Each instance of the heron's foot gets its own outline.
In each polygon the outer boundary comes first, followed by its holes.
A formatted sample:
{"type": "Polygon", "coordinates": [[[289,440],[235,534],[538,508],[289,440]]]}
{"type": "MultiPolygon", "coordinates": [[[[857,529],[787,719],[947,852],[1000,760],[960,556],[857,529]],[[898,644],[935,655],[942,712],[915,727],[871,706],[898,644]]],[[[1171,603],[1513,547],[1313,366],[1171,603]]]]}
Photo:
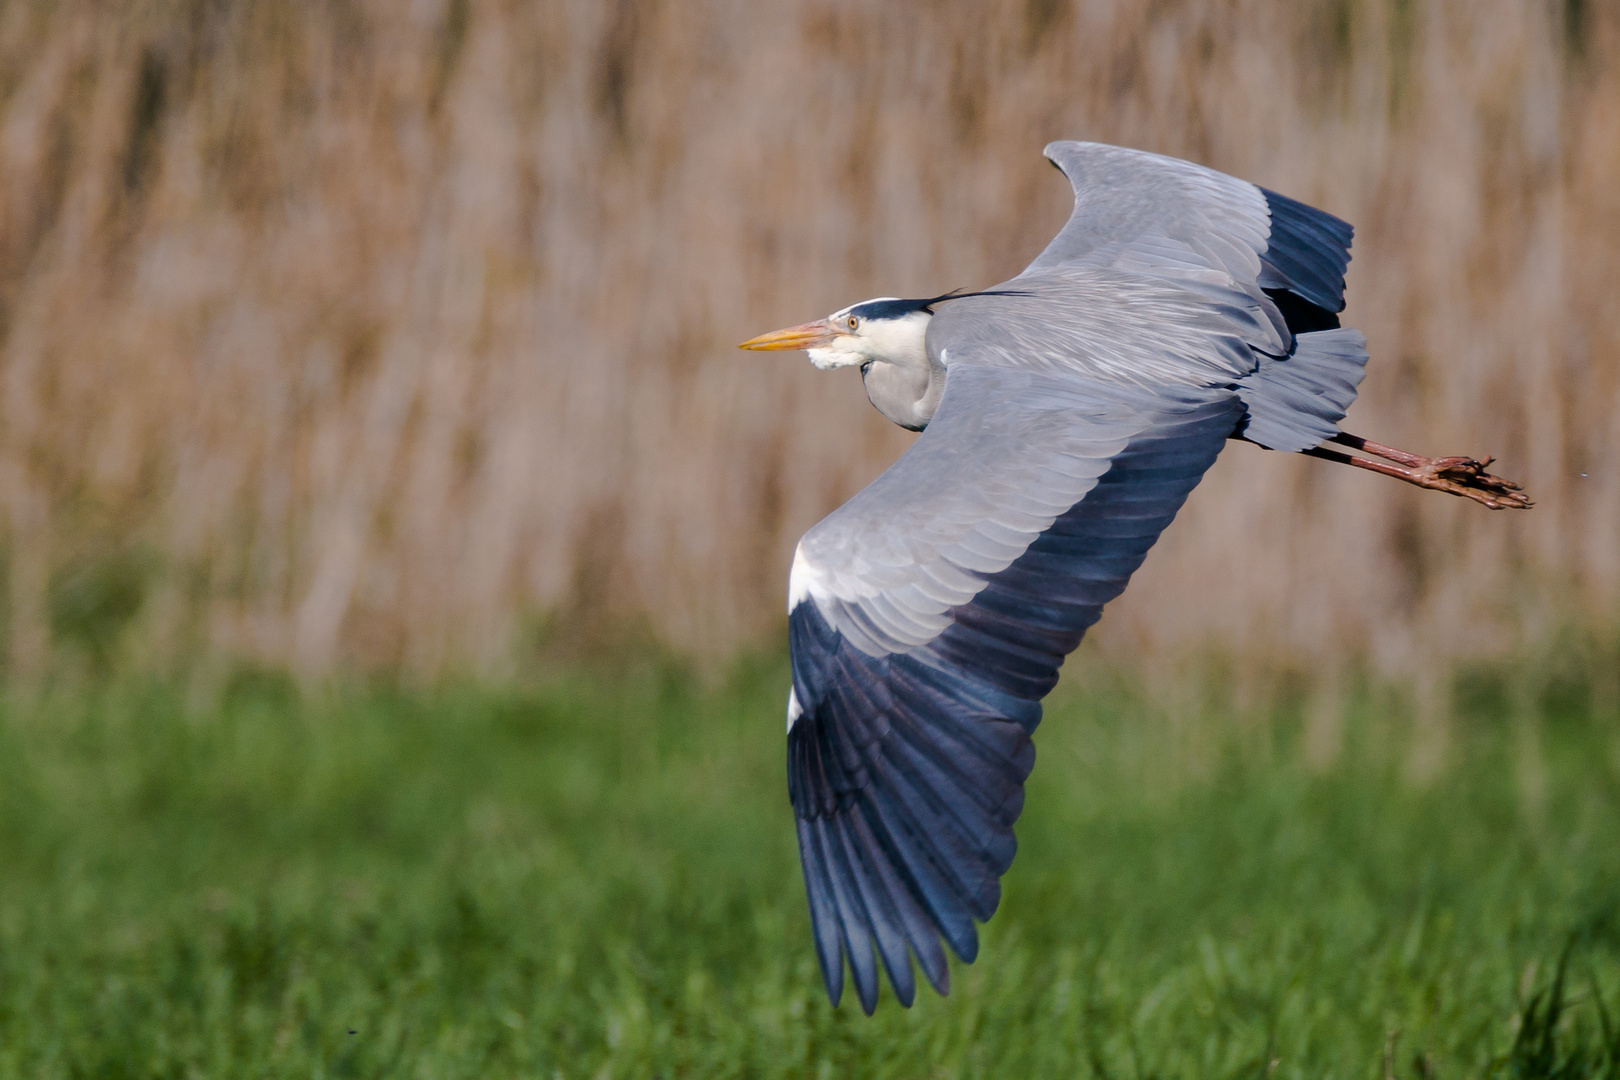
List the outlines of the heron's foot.
{"type": "Polygon", "coordinates": [[[1483,461],[1465,457],[1427,457],[1379,444],[1349,433],[1339,433],[1329,441],[1372,454],[1377,458],[1358,457],[1322,447],[1302,451],[1307,455],[1346,464],[1396,478],[1414,485],[1470,499],[1492,509],[1529,509],[1534,505],[1517,483],[1496,476],[1485,471],[1495,458],[1487,456],[1483,461]]]}
{"type": "Polygon", "coordinates": [[[1520,484],[1491,474],[1485,470],[1494,460],[1490,455],[1482,460],[1460,457],[1425,458],[1407,469],[1411,482],[1423,487],[1471,499],[1491,509],[1530,509],[1534,504],[1523,492],[1520,484]]]}

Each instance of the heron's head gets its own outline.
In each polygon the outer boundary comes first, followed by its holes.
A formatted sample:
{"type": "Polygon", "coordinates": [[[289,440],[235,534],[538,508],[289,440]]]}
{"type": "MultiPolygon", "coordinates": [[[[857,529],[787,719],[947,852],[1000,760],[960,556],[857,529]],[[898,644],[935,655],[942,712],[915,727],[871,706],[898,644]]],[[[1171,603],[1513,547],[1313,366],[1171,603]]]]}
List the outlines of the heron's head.
{"type": "Polygon", "coordinates": [[[924,299],[877,298],[853,305],[822,319],[762,335],[742,343],[739,348],[754,350],[807,350],[813,364],[822,370],[879,362],[902,363],[924,357],[924,339],[934,304],[948,297],[924,299]]]}

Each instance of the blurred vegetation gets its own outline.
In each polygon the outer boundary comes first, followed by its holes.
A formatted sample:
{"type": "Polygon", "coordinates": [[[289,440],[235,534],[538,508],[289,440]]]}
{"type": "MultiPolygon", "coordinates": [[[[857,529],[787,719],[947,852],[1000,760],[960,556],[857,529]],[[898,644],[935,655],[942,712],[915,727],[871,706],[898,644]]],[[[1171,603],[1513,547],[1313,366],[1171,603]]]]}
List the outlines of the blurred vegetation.
{"type": "Polygon", "coordinates": [[[1432,663],[1542,648],[1559,633],[1612,626],[1620,609],[1620,314],[1612,290],[1620,267],[1620,7],[1590,0],[1249,0],[738,3],[734,0],[344,0],[296,7],[248,0],[15,0],[0,6],[0,630],[9,675],[39,679],[63,652],[92,669],[127,663],[152,672],[243,661],[299,671],[511,677],[534,663],[534,632],[598,639],[626,620],[685,653],[714,660],[779,629],[784,575],[796,536],[900,453],[910,438],[873,414],[853,377],[821,376],[798,358],[737,355],[735,341],[875,294],[925,295],[1004,280],[1041,248],[1069,212],[1068,188],[1038,155],[1048,139],[1095,138],[1191,157],[1323,206],[1357,224],[1348,318],[1370,335],[1373,360],[1351,428],[1422,452],[1496,454],[1540,505],[1512,519],[1316,463],[1232,447],[1097,633],[1111,654],[1161,662],[1217,642],[1239,654],[1311,668],[1350,658],[1395,678],[1422,678],[1432,663]]]}
{"type": "Polygon", "coordinates": [[[1257,0],[898,2],[347,0],[295,7],[243,0],[15,1],[0,18],[0,1077],[581,1076],[1613,1077],[1620,1074],[1620,365],[1620,7],[1591,0],[1257,0]],[[1004,905],[949,998],[863,1016],[827,1007],[814,966],[781,771],[782,659],[714,660],[777,631],[791,543],[908,445],[845,380],[733,353],[735,340],[867,297],[986,285],[1017,272],[1068,214],[1069,193],[1037,151],[1072,136],[1192,157],[1325,207],[1358,225],[1348,319],[1369,333],[1374,358],[1352,429],[1420,451],[1495,453],[1540,501],[1532,515],[1498,516],[1315,463],[1232,447],[1092,637],[1049,710],[1004,905]]]}
{"type": "Polygon", "coordinates": [[[119,657],[118,647],[125,630],[140,612],[151,575],[151,558],[143,558],[140,551],[126,548],[100,551],[61,565],[52,578],[50,592],[50,625],[54,640],[63,646],[80,651],[95,675],[106,675],[119,657]]]}
{"type": "Polygon", "coordinates": [[[1459,676],[1450,752],[1436,769],[1414,774],[1418,703],[1409,688],[1353,677],[1322,701],[1308,680],[1280,680],[1267,697],[1242,704],[1215,664],[1170,688],[1084,658],[1042,725],[1016,861],[978,962],[953,971],[953,994],[903,1010],[886,997],[874,1019],[825,1003],[811,947],[781,767],[781,660],[746,661],[714,687],[666,664],[558,678],[522,691],[459,686],[413,691],[355,684],[308,691],[274,670],[244,670],[208,690],[126,677],[10,692],[0,719],[0,1077],[341,1076],[599,1076],[1610,1077],[1620,1065],[1620,719],[1601,670],[1528,666],[1499,677],[1459,676]]]}

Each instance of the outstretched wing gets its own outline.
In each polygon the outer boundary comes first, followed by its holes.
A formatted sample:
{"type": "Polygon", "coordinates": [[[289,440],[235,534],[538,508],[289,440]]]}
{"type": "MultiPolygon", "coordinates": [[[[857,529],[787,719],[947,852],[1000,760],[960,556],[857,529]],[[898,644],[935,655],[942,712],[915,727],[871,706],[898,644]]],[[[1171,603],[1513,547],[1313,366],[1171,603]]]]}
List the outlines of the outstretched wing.
{"type": "Polygon", "coordinates": [[[1244,297],[1274,330],[1274,341],[1249,333],[1255,367],[1238,377],[1238,390],[1247,407],[1242,436],[1269,448],[1292,453],[1331,439],[1357,392],[1367,357],[1364,340],[1357,332],[1338,329],[1353,230],[1347,222],[1297,201],[1199,165],[1135,150],[1090,143],[1056,142],[1044,152],[1072,183],[1076,202],[1068,223],[1015,282],[1107,272],[1221,289],[1244,297]]]}
{"type": "Polygon", "coordinates": [[[1043,152],[1068,177],[1074,189],[1075,205],[1069,221],[1025,272],[1061,266],[1109,267],[1158,275],[1206,277],[1212,272],[1228,275],[1239,288],[1262,290],[1273,300],[1293,332],[1336,328],[1334,314],[1344,309],[1344,279],[1353,232],[1349,224],[1323,211],[1203,166],[1138,150],[1085,142],[1053,142],[1043,152]]]}
{"type": "Polygon", "coordinates": [[[991,917],[1015,849],[1013,833],[1034,751],[1030,738],[1063,659],[1130,577],[1241,419],[1244,408],[1231,389],[1182,383],[1150,388],[1051,368],[973,363],[963,356],[951,361],[940,409],[914,446],[879,479],[805,535],[796,553],[789,590],[793,686],[788,705],[788,775],[816,943],[829,997],[840,999],[846,957],[864,1010],[875,1008],[880,962],[902,1002],[914,999],[913,957],[938,992],[949,988],[942,940],[969,962],[977,953],[976,921],[991,917]]]}

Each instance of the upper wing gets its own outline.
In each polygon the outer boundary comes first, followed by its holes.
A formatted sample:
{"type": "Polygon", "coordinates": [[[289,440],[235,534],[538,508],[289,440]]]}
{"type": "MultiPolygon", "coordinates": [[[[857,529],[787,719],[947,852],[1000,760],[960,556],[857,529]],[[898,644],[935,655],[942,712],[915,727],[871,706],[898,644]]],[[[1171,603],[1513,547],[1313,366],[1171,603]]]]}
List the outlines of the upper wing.
{"type": "Polygon", "coordinates": [[[1062,661],[1124,584],[1214,459],[1244,411],[1230,389],[1184,383],[1151,388],[1048,369],[977,364],[959,356],[950,364],[940,409],[914,446],[878,480],[806,534],[796,554],[789,592],[793,689],[789,699],[788,773],[817,948],[829,996],[839,1000],[847,955],[863,1008],[873,1011],[878,987],[874,950],[902,1002],[914,994],[911,953],[936,989],[946,991],[948,972],[940,937],[967,961],[977,954],[976,920],[987,920],[999,902],[999,880],[1016,850],[1012,831],[1034,754],[1030,738],[1062,661]]]}
{"type": "Polygon", "coordinates": [[[1135,150],[1092,143],[1053,142],[1044,153],[1068,177],[1075,191],[1075,205],[1069,221],[1026,271],[1065,266],[1111,267],[1151,274],[1197,278],[1224,273],[1239,287],[1292,295],[1275,298],[1293,330],[1316,330],[1338,325],[1331,315],[1344,309],[1344,281],[1353,229],[1341,219],[1247,182],[1189,162],[1135,150]],[[1294,311],[1296,297],[1313,310],[1294,311]]]}
{"type": "MultiPolygon", "coordinates": [[[[1224,320],[1252,348],[1251,369],[1234,373],[1248,413],[1241,432],[1246,439],[1273,449],[1299,452],[1332,437],[1356,394],[1367,358],[1364,339],[1356,332],[1338,330],[1353,228],[1334,216],[1233,177],[1191,163],[1134,150],[1089,143],[1061,142],[1047,146],[1045,153],[1070,179],[1076,197],[1071,219],[1036,260],[1004,289],[1033,288],[1050,277],[1080,280],[1098,274],[1120,275],[1125,283],[1112,285],[1109,309],[1120,307],[1116,300],[1157,281],[1220,292],[1202,312],[1208,322],[1242,307],[1248,321],[1268,323],[1270,332],[1236,326],[1241,319],[1224,320]]],[[[1173,357],[1161,348],[1148,362],[1159,379],[1173,357]]],[[[1182,377],[1199,372],[1198,364],[1180,364],[1182,377]]],[[[1108,340],[1138,340],[1140,335],[1115,333],[1108,340]]]]}

